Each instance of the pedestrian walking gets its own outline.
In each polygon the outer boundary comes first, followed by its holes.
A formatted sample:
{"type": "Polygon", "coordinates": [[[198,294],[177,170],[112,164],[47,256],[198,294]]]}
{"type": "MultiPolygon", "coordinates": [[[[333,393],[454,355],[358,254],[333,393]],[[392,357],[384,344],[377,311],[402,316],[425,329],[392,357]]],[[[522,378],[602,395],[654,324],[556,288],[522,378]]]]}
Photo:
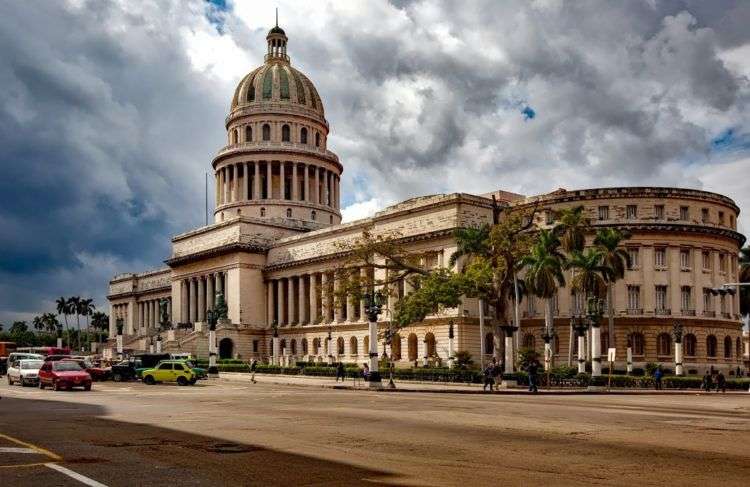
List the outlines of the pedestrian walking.
{"type": "Polygon", "coordinates": [[[251,381],[252,383],[256,383],[255,376],[257,368],[257,362],[256,358],[253,358],[250,363],[251,381]]]}
{"type": "Polygon", "coordinates": [[[538,393],[538,372],[541,366],[541,365],[535,357],[526,367],[529,383],[529,392],[538,393]]]}
{"type": "Polygon", "coordinates": [[[706,392],[710,392],[713,386],[713,380],[711,375],[709,371],[707,370],[703,378],[703,388],[706,392]]]}
{"type": "Polygon", "coordinates": [[[364,380],[367,381],[369,380],[370,371],[367,363],[364,363],[362,374],[364,380]]]}
{"type": "Polygon", "coordinates": [[[661,390],[662,388],[662,382],[663,372],[660,365],[658,365],[655,370],[654,373],[654,381],[655,389],[657,390],[661,390]]]}
{"type": "Polygon", "coordinates": [[[719,371],[716,378],[716,392],[718,393],[721,388],[722,393],[726,393],[726,379],[724,375],[721,371],[719,371]]]}
{"type": "Polygon", "coordinates": [[[490,363],[485,368],[483,372],[484,378],[483,390],[486,391],[488,386],[491,393],[493,389],[494,381],[493,374],[494,376],[494,368],[495,368],[494,364],[490,363]]]}
{"type": "Polygon", "coordinates": [[[336,382],[338,382],[341,378],[341,382],[345,382],[345,373],[344,366],[342,362],[339,362],[336,369],[336,382]]]}

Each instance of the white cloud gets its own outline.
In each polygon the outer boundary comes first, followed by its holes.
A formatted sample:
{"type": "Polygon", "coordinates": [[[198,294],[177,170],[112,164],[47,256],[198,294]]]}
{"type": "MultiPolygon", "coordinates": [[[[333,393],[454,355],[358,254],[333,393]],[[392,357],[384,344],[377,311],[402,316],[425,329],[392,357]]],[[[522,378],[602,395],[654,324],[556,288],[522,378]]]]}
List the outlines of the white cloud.
{"type": "Polygon", "coordinates": [[[346,223],[372,216],[376,212],[383,208],[385,206],[381,200],[377,198],[373,198],[368,200],[354,203],[346,207],[342,208],[341,212],[342,214],[342,222],[346,223]]]}

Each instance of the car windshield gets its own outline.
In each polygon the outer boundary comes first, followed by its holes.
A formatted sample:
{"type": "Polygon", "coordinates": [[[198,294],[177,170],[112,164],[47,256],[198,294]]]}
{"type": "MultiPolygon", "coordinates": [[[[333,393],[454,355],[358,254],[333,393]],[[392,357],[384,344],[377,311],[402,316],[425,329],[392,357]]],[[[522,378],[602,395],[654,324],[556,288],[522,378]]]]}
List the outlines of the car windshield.
{"type": "Polygon", "coordinates": [[[81,369],[78,363],[70,361],[60,361],[53,363],[53,369],[56,371],[80,371],[81,369]]]}
{"type": "Polygon", "coordinates": [[[193,368],[195,368],[195,365],[190,361],[186,361],[185,363],[188,367],[193,368]]]}
{"type": "Polygon", "coordinates": [[[25,360],[21,362],[21,369],[39,369],[43,365],[43,361],[39,360],[25,360]]]}

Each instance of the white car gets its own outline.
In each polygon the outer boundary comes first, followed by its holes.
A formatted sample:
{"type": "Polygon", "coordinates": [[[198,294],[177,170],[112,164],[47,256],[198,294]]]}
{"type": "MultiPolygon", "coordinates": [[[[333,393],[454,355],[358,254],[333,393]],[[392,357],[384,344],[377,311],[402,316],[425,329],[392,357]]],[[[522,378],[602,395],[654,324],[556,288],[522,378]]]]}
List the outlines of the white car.
{"type": "Polygon", "coordinates": [[[23,352],[13,352],[9,354],[7,361],[8,364],[24,359],[44,360],[44,356],[40,354],[23,352]]]}
{"type": "Polygon", "coordinates": [[[8,384],[12,385],[17,382],[21,384],[21,386],[32,385],[37,385],[39,380],[39,370],[45,362],[43,360],[33,359],[21,359],[13,362],[7,371],[7,376],[8,384]]]}

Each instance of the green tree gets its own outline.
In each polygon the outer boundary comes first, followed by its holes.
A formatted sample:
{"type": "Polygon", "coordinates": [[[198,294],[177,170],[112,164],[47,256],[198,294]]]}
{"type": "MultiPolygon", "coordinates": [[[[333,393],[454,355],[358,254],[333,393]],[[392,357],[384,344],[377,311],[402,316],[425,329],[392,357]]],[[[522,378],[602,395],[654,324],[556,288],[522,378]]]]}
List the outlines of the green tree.
{"type": "Polygon", "coordinates": [[[70,309],[68,305],[68,301],[65,297],[61,297],[56,300],[56,308],[58,315],[63,315],[65,323],[65,327],[67,346],[71,348],[70,338],[70,334],[68,321],[68,317],[70,309]]]}
{"type": "Polygon", "coordinates": [[[76,350],[80,351],[80,340],[81,336],[80,331],[80,309],[81,298],[78,296],[69,297],[67,302],[68,310],[69,314],[75,314],[76,318],[76,345],[76,350]]]}
{"type": "Polygon", "coordinates": [[[96,308],[93,303],[93,299],[89,298],[85,299],[81,299],[78,304],[78,313],[81,315],[86,317],[86,331],[87,335],[90,334],[90,316],[95,312],[96,308]]]}
{"type": "Polygon", "coordinates": [[[26,322],[24,321],[14,321],[9,330],[10,334],[19,334],[24,333],[28,331],[28,326],[26,322]]]}
{"type": "Polygon", "coordinates": [[[609,267],[602,264],[603,258],[603,254],[601,250],[596,248],[589,248],[584,252],[574,251],[568,259],[565,267],[577,270],[571,279],[571,290],[583,293],[586,298],[593,297],[603,298],[607,290],[607,282],[609,278],[611,270],[609,267]]]}
{"type": "Polygon", "coordinates": [[[44,330],[45,326],[43,320],[43,316],[35,316],[32,321],[33,328],[38,332],[40,332],[44,330]]]}
{"type": "Polygon", "coordinates": [[[570,254],[575,251],[583,251],[585,244],[585,236],[590,227],[590,221],[584,214],[584,206],[577,206],[563,209],[556,213],[558,223],[554,228],[554,232],[560,239],[561,247],[570,254]]]}
{"type": "Polygon", "coordinates": [[[98,342],[102,342],[102,333],[109,329],[109,319],[108,315],[100,311],[97,311],[92,314],[91,321],[91,326],[98,332],[99,338],[98,342]]]}
{"type": "Polygon", "coordinates": [[[602,252],[602,265],[609,269],[605,278],[607,282],[608,335],[610,343],[610,347],[616,347],[616,337],[614,327],[614,287],[617,281],[624,278],[626,269],[631,266],[630,258],[627,251],[620,245],[630,237],[629,233],[615,228],[604,228],[597,231],[594,241],[594,245],[602,252]]]}

